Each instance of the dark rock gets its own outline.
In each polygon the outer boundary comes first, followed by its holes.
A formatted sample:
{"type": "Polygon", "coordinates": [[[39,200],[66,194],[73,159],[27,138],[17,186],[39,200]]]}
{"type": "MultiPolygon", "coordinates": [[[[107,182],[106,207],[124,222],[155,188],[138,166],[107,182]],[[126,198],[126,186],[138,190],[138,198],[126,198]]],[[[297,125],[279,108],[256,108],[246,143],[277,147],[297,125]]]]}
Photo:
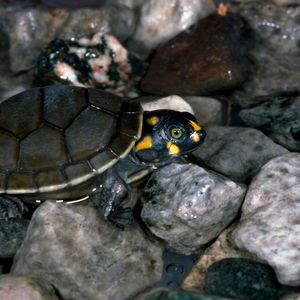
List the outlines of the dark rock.
{"type": "Polygon", "coordinates": [[[268,266],[252,260],[240,258],[228,258],[223,260],[222,260],[215,263],[209,267],[205,277],[205,286],[204,288],[207,293],[211,294],[240,299],[255,300],[275,300],[288,290],[278,283],[274,271],[268,266]]]}
{"type": "Polygon", "coordinates": [[[142,90],[150,93],[164,95],[168,94],[193,95],[207,94],[212,92],[229,89],[239,86],[247,77],[249,69],[249,61],[246,56],[249,45],[249,38],[247,33],[246,26],[238,16],[231,14],[225,17],[218,15],[211,15],[203,19],[187,30],[181,33],[161,46],[154,55],[149,68],[141,84],[142,90]]]}
{"type": "Polygon", "coordinates": [[[165,242],[169,248],[178,253],[188,255],[194,253],[198,253],[202,247],[220,234],[224,229],[238,214],[246,188],[220,175],[209,172],[193,164],[177,164],[173,163],[156,171],[152,176],[145,189],[144,196],[144,203],[141,214],[142,219],[150,231],[165,242]]]}
{"type": "Polygon", "coordinates": [[[269,100],[257,106],[250,108],[241,110],[239,114],[240,118],[249,126],[258,128],[264,132],[269,136],[277,143],[278,143],[292,151],[300,151],[300,97],[268,97],[269,100]]]}
{"type": "Polygon", "coordinates": [[[300,56],[299,39],[300,41],[300,24],[299,20],[300,10],[300,5],[288,6],[281,6],[272,4],[268,1],[246,1],[243,3],[236,1],[230,6],[230,10],[238,14],[245,18],[253,30],[255,38],[255,45],[251,54],[251,59],[254,65],[252,74],[241,89],[236,90],[232,96],[233,101],[243,107],[248,107],[259,103],[263,101],[262,96],[273,95],[284,93],[300,92],[299,84],[300,76],[299,72],[300,56]]]}
{"type": "Polygon", "coordinates": [[[30,274],[48,281],[56,288],[63,299],[83,299],[96,300],[116,299],[120,300],[129,298],[152,285],[159,280],[162,272],[162,249],[155,243],[146,239],[140,228],[135,224],[129,226],[123,231],[102,219],[99,212],[94,208],[83,206],[61,205],[48,201],[41,205],[34,214],[25,239],[18,253],[15,258],[12,273],[20,275],[30,274]]]}
{"type": "Polygon", "coordinates": [[[40,0],[45,4],[50,6],[59,7],[75,8],[92,7],[98,7],[105,3],[105,0],[75,0],[77,1],[71,0],[40,0]]]}
{"type": "Polygon", "coordinates": [[[287,150],[274,142],[258,130],[250,128],[240,127],[210,126],[212,127],[206,127],[207,135],[205,142],[200,149],[196,149],[192,155],[197,159],[204,162],[209,167],[236,181],[244,182],[252,178],[265,163],[275,157],[289,152],[287,150]]]}
{"type": "Polygon", "coordinates": [[[57,294],[53,287],[48,283],[41,279],[36,278],[29,276],[4,275],[3,275],[0,278],[0,291],[1,299],[10,300],[20,300],[18,299],[27,300],[58,300],[60,299],[57,294]]]}
{"type": "Polygon", "coordinates": [[[29,223],[29,221],[24,219],[10,219],[8,220],[0,220],[0,257],[1,259],[5,258],[9,258],[14,256],[24,240],[29,223]]]}

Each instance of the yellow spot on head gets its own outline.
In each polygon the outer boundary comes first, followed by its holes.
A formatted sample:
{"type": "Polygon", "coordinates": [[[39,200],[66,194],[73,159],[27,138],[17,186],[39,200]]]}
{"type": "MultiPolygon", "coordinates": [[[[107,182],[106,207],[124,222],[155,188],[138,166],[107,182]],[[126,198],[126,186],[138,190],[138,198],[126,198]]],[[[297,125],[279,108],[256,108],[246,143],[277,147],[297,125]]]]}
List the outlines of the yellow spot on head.
{"type": "Polygon", "coordinates": [[[169,149],[169,153],[173,155],[178,155],[180,152],[180,148],[176,145],[169,141],[167,143],[167,148],[169,149]]]}
{"type": "Polygon", "coordinates": [[[200,141],[200,137],[198,133],[194,133],[193,136],[193,138],[194,142],[198,143],[200,141]]]}
{"type": "Polygon", "coordinates": [[[227,15],[227,13],[228,9],[226,5],[222,3],[220,3],[217,9],[217,11],[218,15],[223,16],[223,17],[227,15]]]}
{"type": "Polygon", "coordinates": [[[195,131],[197,131],[201,130],[201,127],[195,122],[191,120],[189,120],[189,124],[192,126],[195,131]]]}
{"type": "Polygon", "coordinates": [[[150,149],[152,146],[152,140],[151,136],[145,136],[144,138],[137,143],[135,147],[135,151],[145,150],[146,149],[150,149]]]}
{"type": "Polygon", "coordinates": [[[147,119],[147,123],[152,126],[154,126],[159,122],[159,118],[156,116],[152,116],[154,117],[151,117],[147,119]]]}

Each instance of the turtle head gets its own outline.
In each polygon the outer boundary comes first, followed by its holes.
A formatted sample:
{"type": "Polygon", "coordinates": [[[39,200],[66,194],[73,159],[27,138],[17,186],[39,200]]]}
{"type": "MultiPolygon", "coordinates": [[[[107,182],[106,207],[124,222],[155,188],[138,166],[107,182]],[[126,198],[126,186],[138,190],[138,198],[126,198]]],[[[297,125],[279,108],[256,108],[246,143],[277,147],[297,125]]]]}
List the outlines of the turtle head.
{"type": "Polygon", "coordinates": [[[142,137],[137,141],[133,150],[137,158],[144,163],[162,163],[176,157],[183,155],[196,149],[204,140],[206,133],[198,124],[195,118],[192,114],[185,112],[181,112],[170,110],[155,110],[157,111],[144,112],[143,119],[142,137]]]}

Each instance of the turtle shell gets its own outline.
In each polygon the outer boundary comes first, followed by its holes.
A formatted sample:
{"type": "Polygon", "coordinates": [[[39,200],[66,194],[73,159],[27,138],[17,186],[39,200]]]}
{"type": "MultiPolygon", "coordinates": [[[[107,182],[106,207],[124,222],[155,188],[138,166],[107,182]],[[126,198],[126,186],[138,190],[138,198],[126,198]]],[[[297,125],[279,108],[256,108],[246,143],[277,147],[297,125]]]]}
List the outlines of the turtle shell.
{"type": "Polygon", "coordinates": [[[81,185],[102,173],[128,154],[141,134],[142,122],[142,110],[140,104],[100,90],[61,85],[55,85],[42,88],[38,88],[23,92],[8,99],[0,104],[0,193],[29,195],[58,192],[63,189],[81,185]]]}

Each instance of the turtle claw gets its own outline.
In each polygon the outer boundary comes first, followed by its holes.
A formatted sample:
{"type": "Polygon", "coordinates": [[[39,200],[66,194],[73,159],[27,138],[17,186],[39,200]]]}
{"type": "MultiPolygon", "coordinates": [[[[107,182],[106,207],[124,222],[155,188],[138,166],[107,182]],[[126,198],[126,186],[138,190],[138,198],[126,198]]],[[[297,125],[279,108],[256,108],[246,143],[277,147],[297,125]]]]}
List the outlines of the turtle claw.
{"type": "Polygon", "coordinates": [[[6,196],[0,196],[0,219],[2,219],[6,220],[16,218],[20,218],[27,209],[26,207],[20,199],[16,197],[12,196],[4,195],[6,196]]]}
{"type": "Polygon", "coordinates": [[[124,227],[131,224],[133,220],[133,213],[132,209],[128,207],[126,208],[120,207],[116,207],[118,208],[113,209],[107,217],[106,217],[108,221],[109,221],[115,225],[119,228],[124,229],[124,227]]]}

